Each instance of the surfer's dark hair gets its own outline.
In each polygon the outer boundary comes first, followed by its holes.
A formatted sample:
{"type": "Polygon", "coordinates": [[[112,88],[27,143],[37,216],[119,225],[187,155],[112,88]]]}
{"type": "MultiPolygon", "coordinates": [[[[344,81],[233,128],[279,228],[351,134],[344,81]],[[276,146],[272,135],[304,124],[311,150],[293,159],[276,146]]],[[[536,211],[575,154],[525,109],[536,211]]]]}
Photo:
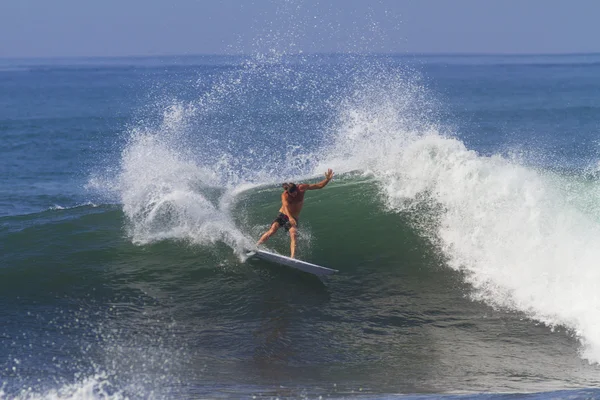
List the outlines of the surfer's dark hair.
{"type": "Polygon", "coordinates": [[[289,183],[283,183],[282,187],[289,193],[293,193],[294,192],[298,189],[296,184],[292,182],[287,182],[289,183]]]}

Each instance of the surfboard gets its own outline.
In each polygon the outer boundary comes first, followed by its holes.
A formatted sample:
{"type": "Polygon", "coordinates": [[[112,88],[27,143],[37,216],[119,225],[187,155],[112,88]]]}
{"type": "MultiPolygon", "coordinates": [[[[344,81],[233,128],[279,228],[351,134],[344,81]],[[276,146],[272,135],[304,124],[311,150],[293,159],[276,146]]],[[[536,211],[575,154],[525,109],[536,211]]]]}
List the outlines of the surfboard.
{"type": "Polygon", "coordinates": [[[328,268],[307,262],[263,250],[254,250],[247,253],[248,257],[254,257],[289,267],[319,276],[330,275],[340,271],[328,268]]]}

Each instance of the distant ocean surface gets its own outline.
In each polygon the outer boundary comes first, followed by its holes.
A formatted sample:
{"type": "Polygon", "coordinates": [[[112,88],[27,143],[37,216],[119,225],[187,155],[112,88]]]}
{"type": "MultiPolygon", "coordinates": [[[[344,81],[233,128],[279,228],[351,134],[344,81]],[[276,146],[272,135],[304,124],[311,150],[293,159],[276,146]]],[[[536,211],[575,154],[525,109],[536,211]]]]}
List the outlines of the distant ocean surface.
{"type": "MultiPolygon", "coordinates": [[[[499,399],[600,398],[600,55],[512,56],[379,56],[326,55],[242,57],[210,56],[187,57],[0,60],[0,399],[162,399],[221,398],[499,399]],[[325,189],[307,193],[301,217],[298,258],[341,271],[323,279],[244,256],[244,248],[253,245],[278,214],[282,182],[318,182],[329,167],[337,174],[325,189]]],[[[267,243],[269,249],[288,255],[289,239],[282,230],[267,243]]]]}

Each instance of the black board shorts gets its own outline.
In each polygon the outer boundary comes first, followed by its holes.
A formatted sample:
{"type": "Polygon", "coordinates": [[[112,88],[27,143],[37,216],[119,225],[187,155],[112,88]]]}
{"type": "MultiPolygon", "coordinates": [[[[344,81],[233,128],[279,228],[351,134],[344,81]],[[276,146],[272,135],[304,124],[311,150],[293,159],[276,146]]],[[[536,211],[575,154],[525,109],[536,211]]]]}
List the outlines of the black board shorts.
{"type": "MultiPolygon", "coordinates": [[[[280,227],[284,227],[285,230],[288,231],[292,228],[292,226],[289,220],[288,216],[282,213],[278,213],[280,214],[273,221],[273,223],[278,223],[280,227]]],[[[299,224],[298,218],[296,218],[296,226],[300,225],[299,224]]]]}

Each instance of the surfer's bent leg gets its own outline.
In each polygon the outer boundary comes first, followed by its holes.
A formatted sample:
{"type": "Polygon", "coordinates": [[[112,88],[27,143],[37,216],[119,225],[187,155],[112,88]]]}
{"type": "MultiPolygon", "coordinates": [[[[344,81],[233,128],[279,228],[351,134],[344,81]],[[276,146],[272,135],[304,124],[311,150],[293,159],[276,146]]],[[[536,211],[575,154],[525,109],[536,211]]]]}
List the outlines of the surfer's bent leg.
{"type": "Polygon", "coordinates": [[[269,237],[273,235],[279,228],[279,223],[275,222],[271,225],[271,226],[269,230],[263,234],[259,241],[258,241],[257,245],[259,245],[263,243],[269,239],[269,237]]]}
{"type": "Polygon", "coordinates": [[[295,258],[296,242],[297,235],[297,231],[296,227],[293,227],[289,229],[289,230],[291,241],[290,247],[291,251],[291,258],[295,258]]]}

